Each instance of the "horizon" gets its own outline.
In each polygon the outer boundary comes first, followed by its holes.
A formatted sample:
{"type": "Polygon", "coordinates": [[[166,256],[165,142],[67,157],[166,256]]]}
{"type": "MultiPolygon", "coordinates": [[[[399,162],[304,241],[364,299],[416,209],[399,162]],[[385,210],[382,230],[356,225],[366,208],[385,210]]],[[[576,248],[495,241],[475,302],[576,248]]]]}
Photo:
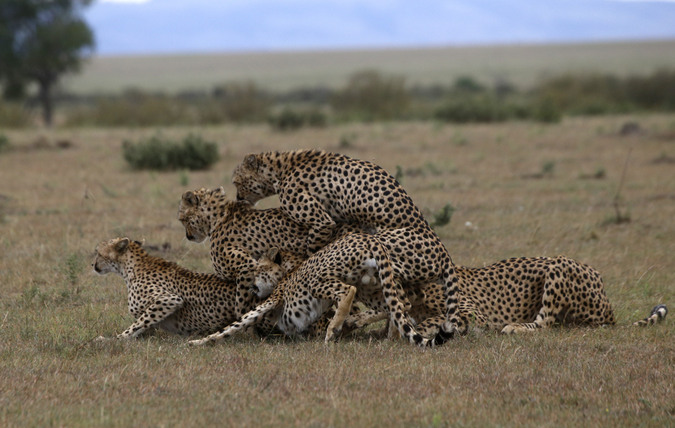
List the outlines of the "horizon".
{"type": "MultiPolygon", "coordinates": [[[[207,56],[234,55],[232,56],[261,55],[270,54],[274,55],[301,54],[377,52],[398,51],[411,51],[465,49],[484,49],[523,47],[568,46],[585,46],[602,45],[666,43],[675,42],[675,36],[668,38],[620,39],[585,41],[561,41],[539,42],[472,43],[452,45],[419,45],[401,46],[395,45],[379,47],[375,46],[341,47],[313,48],[291,48],[283,50],[255,50],[193,51],[122,53],[103,54],[93,53],[92,58],[100,59],[160,57],[207,56]]],[[[614,0],[618,1],[641,1],[639,0],[614,0]]]]}

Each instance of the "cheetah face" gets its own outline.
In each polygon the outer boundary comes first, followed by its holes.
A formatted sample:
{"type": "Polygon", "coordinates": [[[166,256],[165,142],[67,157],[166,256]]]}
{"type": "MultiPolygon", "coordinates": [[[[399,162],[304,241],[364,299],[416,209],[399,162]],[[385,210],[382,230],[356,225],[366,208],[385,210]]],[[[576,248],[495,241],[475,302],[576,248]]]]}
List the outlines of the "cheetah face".
{"type": "Polygon", "coordinates": [[[233,173],[233,183],[237,189],[237,201],[247,201],[253,204],[266,197],[276,193],[275,189],[265,171],[264,167],[258,164],[255,160],[255,155],[249,155],[244,161],[236,167],[233,173]]]}
{"type": "Polygon", "coordinates": [[[116,238],[106,242],[102,242],[97,246],[95,258],[92,265],[94,270],[97,274],[103,275],[111,272],[115,273],[122,274],[123,255],[126,253],[130,240],[127,238],[116,238]]]}
{"type": "Polygon", "coordinates": [[[278,253],[276,249],[271,249],[268,254],[263,256],[258,260],[257,265],[254,270],[254,276],[255,278],[252,290],[258,297],[265,298],[272,294],[273,289],[279,282],[285,274],[285,270],[280,265],[281,261],[278,256],[278,253]]]}
{"type": "Polygon", "coordinates": [[[202,211],[202,204],[204,197],[204,188],[193,192],[189,191],[184,194],[179,205],[178,216],[179,221],[181,222],[185,229],[186,238],[191,241],[196,242],[202,242],[208,236],[209,230],[209,220],[207,214],[202,211]]]}

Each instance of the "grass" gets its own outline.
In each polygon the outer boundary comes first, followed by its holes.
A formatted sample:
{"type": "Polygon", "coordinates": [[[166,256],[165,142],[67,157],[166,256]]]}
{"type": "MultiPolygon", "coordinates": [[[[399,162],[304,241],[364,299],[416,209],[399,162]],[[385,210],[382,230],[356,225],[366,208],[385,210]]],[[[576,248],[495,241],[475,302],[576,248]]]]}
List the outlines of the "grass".
{"type": "MultiPolygon", "coordinates": [[[[675,348],[672,316],[662,325],[645,330],[626,327],[660,302],[674,308],[675,180],[668,179],[673,165],[651,162],[660,156],[674,157],[672,115],[564,119],[556,125],[521,123],[458,126],[426,123],[351,124],[279,134],[265,126],[205,127],[198,130],[207,140],[219,142],[220,159],[209,171],[163,172],[130,171],[122,157],[122,141],[149,138],[157,129],[6,130],[14,150],[0,153],[0,259],[0,426],[135,426],[140,425],[389,426],[668,426],[675,415],[675,348]],[[221,185],[234,197],[230,176],[234,166],[249,152],[318,146],[376,162],[391,172],[404,171],[403,185],[430,219],[450,202],[455,209],[450,223],[437,230],[457,264],[480,266],[508,257],[564,254],[595,266],[602,274],[620,326],[603,329],[553,329],[524,337],[475,332],[437,349],[423,351],[403,344],[374,339],[364,332],[329,347],[314,341],[242,337],[210,347],[189,349],[182,338],[159,333],[130,342],[92,342],[99,335],[112,336],[130,325],[123,280],[113,275],[98,277],[89,271],[96,243],[122,234],[154,246],[171,245],[157,254],[195,270],[211,271],[207,245],[188,243],[175,213],[183,191],[221,185]],[[606,223],[614,213],[613,200],[632,149],[621,188],[621,205],[630,211],[630,223],[606,223]],[[75,143],[68,149],[44,149],[31,144],[42,134],[75,143]],[[618,132],[626,121],[637,121],[646,133],[621,137],[618,132]],[[538,180],[522,176],[543,171],[548,162],[555,166],[555,173],[538,180]],[[593,180],[579,178],[600,165],[605,175],[593,180]],[[456,144],[458,134],[469,144],[456,144]]],[[[169,138],[177,138],[196,129],[189,127],[161,130],[169,138]]]]}
{"type": "Polygon", "coordinates": [[[558,75],[568,72],[586,72],[591,70],[620,76],[651,73],[658,68],[675,66],[672,53],[675,42],[671,41],[609,43],[454,47],[419,49],[395,49],[354,51],[203,54],[111,57],[97,57],[84,67],[82,74],[70,77],[64,83],[65,90],[79,94],[89,94],[98,92],[117,93],[132,87],[152,91],[179,92],[185,90],[210,90],[213,86],[227,82],[253,80],[263,88],[277,91],[322,86],[337,88],[345,85],[349,75],[360,70],[373,69],[404,76],[411,85],[449,84],[459,77],[468,75],[490,85],[500,78],[523,88],[530,87],[544,76],[558,75]]]}

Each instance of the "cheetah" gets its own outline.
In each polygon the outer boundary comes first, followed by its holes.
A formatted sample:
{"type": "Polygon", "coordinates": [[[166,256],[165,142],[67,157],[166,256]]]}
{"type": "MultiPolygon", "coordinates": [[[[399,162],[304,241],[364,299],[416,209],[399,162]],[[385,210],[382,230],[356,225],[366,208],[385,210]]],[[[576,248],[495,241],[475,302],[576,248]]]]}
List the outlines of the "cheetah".
{"type": "MultiPolygon", "coordinates": [[[[616,324],[612,307],[606,295],[602,278],[598,271],[591,267],[565,256],[552,257],[534,257],[512,258],[481,268],[456,267],[460,288],[475,307],[486,319],[488,328],[501,330],[502,334],[528,332],[550,327],[555,324],[599,326],[616,324]]],[[[666,316],[667,308],[663,305],[655,307],[651,316],[635,324],[652,324],[666,316]]]]}
{"type": "MultiPolygon", "coordinates": [[[[273,247],[281,249],[286,261],[294,260],[298,264],[305,259],[308,228],[292,220],[279,208],[257,210],[248,201],[233,201],[227,198],[226,191],[222,187],[215,189],[200,189],[184,193],[179,204],[178,219],[184,226],[187,240],[200,243],[208,237],[210,241],[210,253],[213,266],[217,275],[224,279],[236,282],[238,316],[242,315],[251,309],[258,303],[251,291],[254,279],[252,273],[257,263],[257,259],[273,247]]],[[[342,224],[336,229],[336,235],[353,230],[363,230],[358,226],[342,224]]]]}
{"type": "Polygon", "coordinates": [[[284,276],[282,271],[275,276],[269,269],[264,269],[264,257],[260,260],[262,268],[267,274],[267,278],[273,277],[281,281],[268,287],[258,286],[260,294],[272,289],[270,297],[235,323],[203,339],[192,341],[191,344],[200,345],[229,336],[243,328],[253,325],[265,314],[272,312],[278,326],[285,334],[293,336],[301,333],[332,306],[336,304],[335,314],[326,331],[325,341],[330,342],[336,338],[352,309],[353,301],[360,301],[373,311],[390,313],[390,318],[401,325],[402,333],[413,343],[423,346],[440,345],[453,336],[454,332],[448,321],[434,319],[434,325],[441,324],[434,337],[428,338],[416,333],[414,326],[403,319],[407,303],[398,289],[400,282],[412,283],[412,279],[400,276],[410,275],[415,276],[415,272],[407,273],[407,261],[416,259],[416,255],[402,256],[395,263],[390,255],[390,247],[382,242],[382,236],[386,236],[390,245],[410,233],[405,229],[381,232],[376,235],[349,233],[332,242],[314,254],[294,270],[284,276]]]}
{"type": "MultiPolygon", "coordinates": [[[[479,269],[455,265],[460,293],[460,311],[464,312],[466,317],[475,319],[478,326],[501,331],[506,334],[528,332],[550,327],[555,324],[596,326],[615,325],[615,319],[611,305],[605,293],[603,281],[599,273],[593,268],[565,256],[552,257],[533,257],[511,258],[479,269]]],[[[437,292],[433,287],[422,288],[422,296],[412,295],[411,300],[412,307],[410,313],[413,318],[436,314],[443,309],[437,305],[430,307],[428,303],[438,301],[441,296],[435,298],[424,297],[425,292],[437,292]],[[420,301],[426,302],[424,306],[420,305],[420,301]]],[[[633,325],[640,326],[651,325],[665,319],[668,311],[666,305],[656,305],[647,318],[637,321],[633,325]]],[[[381,314],[360,314],[346,319],[346,325],[358,328],[383,318],[381,314]]]]}
{"type": "MultiPolygon", "coordinates": [[[[234,170],[233,181],[237,189],[237,199],[254,203],[272,194],[278,194],[282,210],[296,221],[309,227],[307,246],[310,253],[322,247],[326,242],[337,222],[349,221],[375,228],[379,232],[389,230],[400,230],[400,246],[391,249],[394,253],[407,256],[408,263],[403,268],[421,273],[412,283],[400,285],[414,288],[416,284],[433,284],[440,289],[444,297],[444,317],[451,322],[450,326],[462,333],[466,330],[466,322],[457,311],[458,292],[453,263],[447,250],[403,188],[391,175],[382,168],[370,162],[350,158],[341,154],[315,150],[299,150],[288,152],[268,152],[248,155],[234,170]]],[[[412,329],[407,313],[403,313],[402,318],[393,320],[396,329],[412,343],[419,334],[412,329]]]]}
{"type": "Polygon", "coordinates": [[[93,269],[99,274],[115,273],[123,277],[127,286],[129,311],[136,321],[122,333],[118,334],[116,338],[134,338],[151,328],[155,327],[181,335],[203,334],[215,331],[237,319],[235,307],[235,286],[233,282],[226,281],[213,274],[196,273],[183,268],[174,263],[148,254],[139,243],[124,237],[102,242],[97,246],[93,269]]]}

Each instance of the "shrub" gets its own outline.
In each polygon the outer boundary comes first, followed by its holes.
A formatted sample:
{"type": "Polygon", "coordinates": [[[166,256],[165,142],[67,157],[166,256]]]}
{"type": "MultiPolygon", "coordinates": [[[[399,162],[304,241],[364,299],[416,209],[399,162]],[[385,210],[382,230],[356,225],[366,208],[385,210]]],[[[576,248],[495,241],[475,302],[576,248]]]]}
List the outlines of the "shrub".
{"type": "Polygon", "coordinates": [[[31,123],[31,116],[25,108],[20,105],[12,103],[0,103],[0,128],[21,128],[29,126],[31,123]]]}
{"type": "Polygon", "coordinates": [[[453,213],[454,215],[455,207],[451,203],[447,203],[443,208],[433,215],[433,220],[431,223],[431,228],[441,227],[447,225],[451,220],[453,213]]]}
{"type": "Polygon", "coordinates": [[[139,90],[129,89],[122,96],[114,97],[104,97],[96,99],[93,105],[78,109],[67,116],[66,126],[127,126],[132,127],[165,126],[184,124],[192,124],[197,123],[193,116],[189,115],[185,105],[180,100],[166,95],[145,93],[139,90]]]}
{"type": "Polygon", "coordinates": [[[466,96],[462,97],[454,97],[445,103],[434,112],[434,117],[439,120],[447,122],[458,123],[485,122],[497,122],[504,121],[515,115],[515,111],[510,111],[508,105],[498,102],[494,97],[476,96],[466,96]]]}
{"type": "Polygon", "coordinates": [[[270,102],[267,95],[261,90],[257,86],[254,82],[248,81],[243,82],[231,82],[221,86],[217,87],[213,91],[213,97],[215,102],[211,107],[216,109],[219,113],[223,121],[228,121],[240,123],[250,123],[264,120],[268,113],[270,102]]]}
{"type": "Polygon", "coordinates": [[[385,76],[374,70],[356,72],[350,78],[346,87],[335,94],[332,100],[332,105],[339,114],[346,118],[355,118],[368,121],[374,120],[402,118],[407,111],[410,101],[410,95],[405,86],[405,78],[400,76],[385,76]]]}
{"type": "Polygon", "coordinates": [[[9,149],[10,145],[9,139],[3,134],[0,134],[0,152],[2,152],[8,149],[9,149]]]}
{"type": "Polygon", "coordinates": [[[218,149],[215,143],[204,141],[201,136],[189,134],[181,142],[166,140],[157,134],[147,140],[136,143],[125,141],[123,147],[123,154],[126,161],[135,169],[167,170],[186,169],[195,170],[206,169],[219,159],[218,149]]]}
{"type": "Polygon", "coordinates": [[[281,131],[287,131],[296,130],[304,126],[315,127],[322,127],[326,126],[327,120],[325,114],[318,110],[314,109],[308,111],[296,110],[289,108],[284,108],[279,114],[269,116],[268,122],[272,128],[281,131]]]}

